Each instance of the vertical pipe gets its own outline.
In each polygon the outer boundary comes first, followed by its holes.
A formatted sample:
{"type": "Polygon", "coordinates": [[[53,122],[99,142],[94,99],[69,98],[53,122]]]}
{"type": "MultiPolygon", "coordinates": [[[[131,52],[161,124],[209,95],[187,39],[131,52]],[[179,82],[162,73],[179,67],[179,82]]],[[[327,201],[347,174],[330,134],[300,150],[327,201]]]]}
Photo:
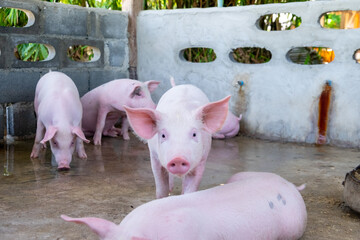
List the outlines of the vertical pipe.
{"type": "Polygon", "coordinates": [[[331,81],[328,80],[323,88],[323,90],[320,96],[319,103],[319,108],[318,129],[318,135],[317,144],[322,144],[326,143],[327,125],[328,125],[331,96],[331,92],[332,88],[331,85],[331,81]]]}
{"type": "Polygon", "coordinates": [[[8,135],[13,136],[14,134],[14,122],[13,107],[12,105],[8,105],[6,108],[6,125],[7,137],[8,135]]]}
{"type": "Polygon", "coordinates": [[[217,0],[218,5],[216,6],[220,7],[223,7],[224,0],[217,0]]]}

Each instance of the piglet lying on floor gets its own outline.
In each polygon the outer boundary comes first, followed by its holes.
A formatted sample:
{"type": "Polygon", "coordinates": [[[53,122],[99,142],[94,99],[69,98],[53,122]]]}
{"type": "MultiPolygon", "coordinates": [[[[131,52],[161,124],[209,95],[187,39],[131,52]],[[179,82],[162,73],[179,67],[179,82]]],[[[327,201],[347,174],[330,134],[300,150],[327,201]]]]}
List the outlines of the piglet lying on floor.
{"type": "Polygon", "coordinates": [[[81,99],[84,111],[82,125],[84,131],[86,135],[94,135],[93,139],[95,145],[101,145],[101,141],[102,135],[107,136],[115,137],[121,134],[125,140],[129,139],[128,131],[129,126],[123,106],[125,105],[134,108],[146,107],[154,110],[156,106],[150,95],[158,86],[160,82],[154,81],[140,82],[140,81],[128,79],[117,79],[104,84],[92,90],[84,95],[81,99]],[[120,129],[114,127],[114,125],[120,118],[122,116],[122,128],[120,129]]]}
{"type": "Polygon", "coordinates": [[[41,149],[41,145],[45,146],[46,142],[50,142],[51,149],[57,163],[59,169],[69,169],[72,155],[76,147],[79,158],[87,158],[83,144],[83,141],[88,142],[81,128],[82,108],[77,87],[71,79],[66,75],[60,72],[49,72],[42,77],[38,82],[36,88],[34,103],[35,110],[37,118],[37,127],[35,140],[31,154],[31,158],[38,158],[41,149]]]}
{"type": "Polygon", "coordinates": [[[213,138],[218,139],[230,138],[235,137],[238,133],[240,129],[240,121],[242,117],[241,113],[239,117],[238,117],[229,111],[227,115],[227,117],[223,126],[220,130],[212,135],[213,138]]]}
{"type": "Polygon", "coordinates": [[[118,225],[103,219],[95,218],[72,218],[62,215],[64,220],[88,225],[101,239],[112,240],[154,240],[158,239],[175,240],[242,240],[259,240],[263,239],[270,240],[280,239],[285,240],[299,239],[304,233],[307,220],[307,214],[305,204],[299,192],[303,187],[298,188],[291,183],[277,175],[270,173],[243,172],[235,175],[224,185],[201,191],[178,196],[173,196],[149,202],[135,209],[118,225]]]}

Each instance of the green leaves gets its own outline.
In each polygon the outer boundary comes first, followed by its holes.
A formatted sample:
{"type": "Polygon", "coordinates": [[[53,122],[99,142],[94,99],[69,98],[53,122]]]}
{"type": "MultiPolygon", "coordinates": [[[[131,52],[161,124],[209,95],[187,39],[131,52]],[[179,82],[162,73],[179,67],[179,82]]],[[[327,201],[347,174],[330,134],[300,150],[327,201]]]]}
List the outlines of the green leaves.
{"type": "Polygon", "coordinates": [[[15,54],[18,58],[19,59],[25,61],[29,61],[33,62],[37,61],[41,61],[45,60],[48,56],[48,50],[45,45],[36,43],[28,43],[24,44],[20,44],[17,46],[17,50],[15,53],[15,54]]]}
{"type": "Polygon", "coordinates": [[[0,26],[9,27],[24,27],[27,23],[28,19],[27,15],[23,11],[13,8],[0,8],[0,26]]]}

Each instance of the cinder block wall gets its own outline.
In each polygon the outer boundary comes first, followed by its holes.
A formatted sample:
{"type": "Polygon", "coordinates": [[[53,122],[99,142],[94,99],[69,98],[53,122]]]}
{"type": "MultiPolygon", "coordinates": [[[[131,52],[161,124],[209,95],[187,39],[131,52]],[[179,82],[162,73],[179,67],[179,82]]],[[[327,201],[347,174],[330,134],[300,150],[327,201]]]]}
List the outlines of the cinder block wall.
{"type": "MultiPolygon", "coordinates": [[[[14,114],[20,114],[13,119],[21,119],[14,122],[14,136],[21,136],[35,131],[35,125],[30,128],[25,123],[33,124],[34,118],[33,114],[23,113],[32,110],[32,106],[27,103],[32,103],[37,82],[41,76],[50,70],[63,72],[71,77],[77,86],[81,95],[103,83],[118,78],[125,78],[129,76],[128,69],[129,56],[127,32],[128,16],[126,12],[105,10],[105,9],[84,8],[70,5],[32,0],[21,1],[15,0],[0,0],[0,7],[8,7],[28,10],[34,15],[35,21],[32,26],[20,28],[0,27],[0,104],[11,103],[18,103],[12,106],[21,110],[14,109],[14,114]],[[37,62],[25,62],[17,59],[14,54],[14,49],[20,43],[37,43],[48,44],[55,48],[56,55],[52,60],[37,62]],[[98,48],[102,54],[98,61],[82,63],[70,60],[67,56],[67,49],[73,45],[88,45],[98,48]],[[29,109],[25,112],[24,107],[29,109]]],[[[0,122],[0,137],[2,136],[5,123],[1,117],[0,122]]]]}
{"type": "Polygon", "coordinates": [[[341,146],[360,147],[360,66],[353,58],[354,52],[360,48],[360,29],[345,29],[339,30],[322,28],[319,22],[320,16],[326,12],[340,10],[360,10],[359,0],[333,0],[324,1],[258,5],[238,7],[163,11],[144,11],[139,14],[137,25],[138,63],[138,77],[161,80],[160,89],[155,92],[157,99],[170,87],[169,79],[172,75],[178,84],[191,83],[201,88],[212,101],[231,95],[231,109],[236,115],[242,113],[241,131],[247,135],[274,140],[314,143],[317,139],[318,101],[326,80],[332,80],[332,98],[327,135],[327,143],[341,146]],[[319,65],[299,65],[288,60],[287,54],[290,49],[307,46],[332,48],[335,53],[335,60],[329,64],[319,65]],[[261,16],[274,13],[292,13],[302,19],[301,26],[293,30],[267,32],[258,28],[257,22],[261,16]],[[265,48],[273,53],[270,62],[263,64],[243,64],[235,62],[229,57],[231,50],[240,47],[254,47],[265,48]],[[208,63],[193,63],[185,61],[180,55],[181,50],[195,47],[213,48],[217,57],[215,61],[208,63]],[[242,88],[236,83],[240,80],[245,83],[242,88]]]}

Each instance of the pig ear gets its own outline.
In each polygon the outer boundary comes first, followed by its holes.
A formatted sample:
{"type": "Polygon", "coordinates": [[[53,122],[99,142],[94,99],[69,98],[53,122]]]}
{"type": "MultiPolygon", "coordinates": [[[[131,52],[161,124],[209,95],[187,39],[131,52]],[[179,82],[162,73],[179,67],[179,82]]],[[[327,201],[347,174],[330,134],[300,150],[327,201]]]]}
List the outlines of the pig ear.
{"type": "Polygon", "coordinates": [[[160,83],[161,82],[157,81],[152,80],[150,81],[145,82],[146,85],[150,93],[151,93],[157,88],[160,83]]]}
{"type": "Polygon", "coordinates": [[[85,142],[88,143],[91,141],[87,140],[83,132],[80,127],[75,127],[72,129],[72,133],[76,135],[78,136],[76,137],[78,137],[85,142]]]}
{"type": "Polygon", "coordinates": [[[51,126],[47,128],[45,134],[44,138],[40,141],[41,144],[45,144],[45,143],[53,138],[57,131],[57,128],[53,126],[51,126]]]}
{"type": "Polygon", "coordinates": [[[105,238],[108,233],[113,231],[116,229],[117,225],[114,223],[104,219],[91,217],[85,218],[72,218],[65,215],[61,215],[62,219],[68,222],[72,222],[80,224],[85,224],[89,227],[90,227],[93,232],[97,234],[100,238],[105,238]]]}
{"type": "Polygon", "coordinates": [[[132,108],[124,106],[125,112],[126,110],[127,117],[131,126],[137,135],[142,138],[147,140],[152,138],[157,132],[157,122],[160,118],[159,117],[159,112],[158,114],[155,110],[144,108],[132,108]]]}
{"type": "Polygon", "coordinates": [[[226,119],[228,112],[228,104],[230,97],[230,96],[227,97],[219,101],[210,103],[196,110],[196,117],[197,119],[201,119],[204,125],[205,130],[209,132],[210,133],[214,133],[221,129],[226,119]]]}

